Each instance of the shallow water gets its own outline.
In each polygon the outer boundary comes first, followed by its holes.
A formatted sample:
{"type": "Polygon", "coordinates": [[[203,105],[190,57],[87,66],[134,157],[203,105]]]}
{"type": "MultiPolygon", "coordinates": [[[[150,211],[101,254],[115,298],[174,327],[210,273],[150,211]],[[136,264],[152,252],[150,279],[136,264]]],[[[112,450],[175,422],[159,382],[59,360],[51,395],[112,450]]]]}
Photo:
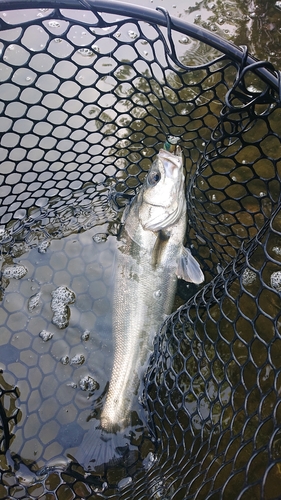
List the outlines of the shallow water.
{"type": "MultiPolygon", "coordinates": [[[[52,466],[65,468],[72,459],[85,431],[91,427],[91,418],[102,405],[110,377],[113,358],[112,323],[112,302],[114,282],[115,257],[117,249],[117,232],[120,214],[111,209],[109,200],[107,205],[103,202],[102,215],[96,217],[96,221],[89,223],[89,214],[78,217],[73,215],[73,208],[70,203],[56,211],[51,206],[45,207],[46,218],[28,227],[22,221],[22,229],[14,238],[14,242],[3,245],[1,263],[2,278],[1,282],[2,298],[0,313],[1,334],[0,339],[0,368],[5,375],[5,382],[12,387],[17,387],[16,407],[20,409],[7,455],[8,463],[13,469],[17,461],[17,476],[28,482],[36,478],[31,474],[52,466]],[[66,222],[72,212],[72,229],[66,222]]],[[[92,203],[92,216],[98,208],[92,203]]],[[[141,405],[137,409],[139,416],[143,413],[141,405]]],[[[141,431],[141,420],[139,422],[136,434],[141,431]]],[[[181,290],[181,295],[189,292],[185,286],[185,291],[181,290]]],[[[177,298],[176,304],[182,303],[183,299],[177,298]]]]}
{"type": "MultiPolygon", "coordinates": [[[[24,463],[36,463],[34,469],[53,464],[59,465],[66,461],[66,456],[80,442],[93,401],[101,395],[110,376],[112,356],[111,325],[111,301],[113,281],[114,252],[116,237],[108,234],[108,224],[95,226],[88,230],[63,237],[45,239],[45,245],[40,244],[14,257],[7,254],[2,257],[2,276],[3,300],[0,312],[1,332],[0,367],[4,371],[6,382],[18,388],[19,395],[17,403],[21,413],[15,431],[15,436],[10,447],[10,453],[19,455],[24,463]]],[[[10,250],[15,252],[16,245],[10,250]]]]}

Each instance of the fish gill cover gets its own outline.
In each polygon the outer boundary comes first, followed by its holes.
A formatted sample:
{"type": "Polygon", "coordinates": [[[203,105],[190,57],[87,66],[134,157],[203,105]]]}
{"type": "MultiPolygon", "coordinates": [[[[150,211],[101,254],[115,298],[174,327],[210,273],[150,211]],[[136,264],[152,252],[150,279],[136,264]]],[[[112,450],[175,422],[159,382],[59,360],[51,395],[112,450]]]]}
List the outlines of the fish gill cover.
{"type": "Polygon", "coordinates": [[[223,44],[218,54],[218,38],[174,23],[163,11],[146,18],[137,10],[128,18],[107,8],[83,10],[74,1],[68,6],[79,10],[40,8],[19,12],[2,8],[0,37],[3,57],[1,64],[1,243],[0,376],[0,438],[1,498],[80,499],[228,499],[276,499],[280,497],[280,366],[281,219],[280,214],[280,99],[277,79],[267,64],[249,59],[246,51],[223,44]],[[113,247],[120,221],[120,209],[141,185],[152,161],[169,134],[180,139],[185,161],[188,218],[187,243],[203,267],[207,284],[200,289],[179,281],[175,313],[168,318],[156,339],[139,406],[140,416],[150,424],[144,430],[135,413],[135,428],[130,438],[134,448],[121,462],[106,465],[102,471],[85,471],[72,458],[85,433],[83,417],[96,402],[92,417],[98,416],[110,365],[109,309],[113,247]],[[181,40],[184,32],[196,50],[187,51],[181,40]],[[59,309],[61,322],[52,321],[59,309]],[[198,37],[206,41],[198,49],[198,37]],[[94,325],[94,332],[88,329],[89,322],[94,325]]]}

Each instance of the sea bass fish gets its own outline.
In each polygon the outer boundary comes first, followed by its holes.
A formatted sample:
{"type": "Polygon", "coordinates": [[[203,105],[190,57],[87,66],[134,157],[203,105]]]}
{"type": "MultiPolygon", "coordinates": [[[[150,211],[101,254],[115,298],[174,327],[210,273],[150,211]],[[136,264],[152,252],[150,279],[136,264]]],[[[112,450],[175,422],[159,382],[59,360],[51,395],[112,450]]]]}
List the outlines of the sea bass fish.
{"type": "Polygon", "coordinates": [[[126,444],[124,433],[130,424],[130,417],[133,401],[137,398],[140,385],[152,351],[153,340],[165,318],[172,310],[178,278],[198,284],[204,280],[204,276],[198,263],[191,254],[183,245],[186,228],[186,208],[182,151],[177,145],[174,153],[161,149],[150,169],[142,187],[131,203],[124,211],[118,246],[113,307],[113,332],[115,348],[111,377],[107,394],[100,418],[93,421],[93,426],[85,435],[76,455],[76,460],[88,470],[118,457],[118,449],[126,444]]]}

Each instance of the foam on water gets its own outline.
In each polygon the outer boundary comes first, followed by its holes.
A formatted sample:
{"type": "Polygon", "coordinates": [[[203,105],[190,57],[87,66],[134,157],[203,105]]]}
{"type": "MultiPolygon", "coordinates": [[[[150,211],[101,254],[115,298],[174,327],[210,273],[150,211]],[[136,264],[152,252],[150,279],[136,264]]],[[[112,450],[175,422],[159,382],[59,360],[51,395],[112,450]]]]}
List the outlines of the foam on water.
{"type": "Polygon", "coordinates": [[[41,253],[45,253],[47,250],[50,244],[50,241],[48,240],[44,240],[46,241],[42,241],[38,246],[38,252],[41,253]]]}
{"type": "Polygon", "coordinates": [[[11,278],[16,279],[18,280],[22,278],[28,273],[28,269],[25,266],[21,265],[15,265],[11,266],[8,266],[3,269],[3,275],[4,277],[9,279],[11,278]]]}
{"type": "Polygon", "coordinates": [[[242,281],[243,285],[247,285],[251,284],[255,281],[257,277],[256,273],[248,268],[247,267],[243,273],[242,277],[242,281]]]}
{"type": "Polygon", "coordinates": [[[98,384],[91,376],[87,375],[81,379],[79,383],[80,388],[84,391],[88,391],[91,392],[97,389],[98,388],[98,384]]]}
{"type": "Polygon", "coordinates": [[[38,308],[40,304],[40,300],[41,294],[39,291],[38,293],[29,298],[28,303],[28,310],[31,312],[38,308]]]}
{"type": "MultiPolygon", "coordinates": [[[[112,350],[110,309],[112,290],[112,268],[117,237],[111,235],[103,212],[99,204],[92,207],[89,200],[90,209],[77,211],[79,218],[75,219],[71,205],[58,208],[58,214],[42,221],[42,226],[34,221],[35,229],[29,224],[26,232],[23,221],[23,236],[18,232],[16,241],[2,247],[2,280],[0,316],[1,334],[0,365],[11,385],[17,388],[18,399],[15,404],[21,410],[16,426],[11,430],[15,435],[10,447],[10,455],[18,457],[21,462],[21,471],[27,470],[32,463],[35,470],[47,467],[49,463],[56,464],[66,463],[78,444],[70,435],[83,435],[88,426],[88,418],[92,411],[92,399],[101,398],[110,377],[112,350]],[[107,238],[92,239],[97,232],[105,233],[107,238]],[[95,215],[94,210],[99,210],[102,221],[95,215]],[[70,424],[73,428],[72,434],[67,430],[70,424]],[[70,436],[66,444],[65,435],[70,436]],[[79,230],[85,223],[85,230],[79,230]]],[[[29,473],[23,474],[23,481],[30,482],[29,473]]],[[[114,215],[111,211],[108,220],[114,215]]]]}
{"type": "Polygon", "coordinates": [[[45,342],[46,342],[52,338],[53,337],[53,333],[49,332],[45,330],[42,330],[39,334],[40,338],[45,342]]]}
{"type": "Polygon", "coordinates": [[[60,286],[51,293],[52,299],[51,304],[51,308],[53,312],[53,320],[52,318],[53,323],[61,329],[65,328],[69,322],[69,304],[73,304],[75,301],[75,293],[71,290],[64,286],[60,286]]]}
{"type": "Polygon", "coordinates": [[[72,358],[70,360],[70,364],[73,365],[81,365],[85,362],[85,358],[83,354],[77,354],[72,358]]]}
{"type": "Polygon", "coordinates": [[[281,292],[281,271],[276,271],[271,274],[270,280],[272,288],[273,288],[279,292],[281,292]]]}

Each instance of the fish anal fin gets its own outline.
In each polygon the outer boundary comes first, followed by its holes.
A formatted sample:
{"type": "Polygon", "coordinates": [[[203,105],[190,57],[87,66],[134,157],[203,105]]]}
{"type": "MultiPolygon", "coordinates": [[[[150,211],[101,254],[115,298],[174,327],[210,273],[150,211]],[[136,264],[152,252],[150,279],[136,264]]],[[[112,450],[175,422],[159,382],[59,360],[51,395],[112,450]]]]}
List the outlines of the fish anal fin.
{"type": "Polygon", "coordinates": [[[192,282],[196,284],[201,284],[204,280],[204,275],[198,262],[192,255],[189,249],[182,247],[182,251],[177,263],[178,264],[177,269],[177,276],[182,279],[188,282],[192,282]]]}

